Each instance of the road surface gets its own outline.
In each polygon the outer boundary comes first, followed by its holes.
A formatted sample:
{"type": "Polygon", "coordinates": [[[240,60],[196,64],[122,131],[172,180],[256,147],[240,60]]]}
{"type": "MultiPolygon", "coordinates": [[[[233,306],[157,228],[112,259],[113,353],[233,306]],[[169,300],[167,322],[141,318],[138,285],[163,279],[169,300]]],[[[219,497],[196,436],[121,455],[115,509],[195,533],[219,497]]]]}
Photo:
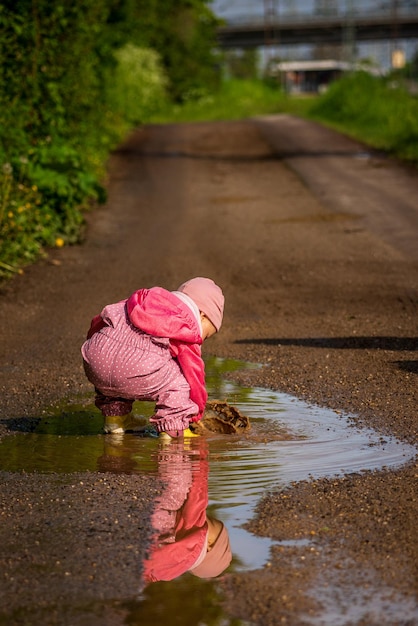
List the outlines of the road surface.
{"type": "MultiPolygon", "coordinates": [[[[235,374],[240,382],[284,391],[313,403],[354,415],[357,423],[416,445],[418,431],[417,334],[418,276],[418,183],[416,172],[318,125],[284,115],[230,123],[222,122],[144,127],[134,132],[109,161],[108,204],[89,213],[84,244],[48,252],[48,257],[1,289],[0,433],[5,439],[18,431],[30,431],[44,410],[92,391],[81,370],[80,349],[91,318],[106,304],[123,298],[139,287],[157,285],[173,289],[190,276],[210,276],[222,286],[227,300],[222,331],[204,345],[204,353],[261,363],[265,367],[235,374]]],[[[274,551],[270,566],[254,573],[228,574],[222,581],[228,614],[254,624],[323,624],[321,603],[331,602],[339,624],[417,624],[417,466],[413,463],[395,470],[298,483],[284,492],[265,494],[250,528],[255,532],[290,541],[290,548],[274,551]]],[[[0,487],[1,540],[0,545],[0,622],[7,624],[123,624],[130,614],[125,600],[135,595],[139,562],[146,547],[151,502],[158,488],[148,477],[108,473],[62,476],[3,472],[0,487]]]]}

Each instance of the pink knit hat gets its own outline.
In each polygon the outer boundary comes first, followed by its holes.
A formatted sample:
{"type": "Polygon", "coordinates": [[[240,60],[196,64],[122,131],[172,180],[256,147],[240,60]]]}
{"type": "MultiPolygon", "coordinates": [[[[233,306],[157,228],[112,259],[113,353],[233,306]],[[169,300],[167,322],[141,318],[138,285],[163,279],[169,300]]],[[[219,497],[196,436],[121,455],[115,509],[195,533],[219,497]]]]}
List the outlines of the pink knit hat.
{"type": "Polygon", "coordinates": [[[222,529],[211,550],[207,554],[201,563],[195,567],[189,570],[192,574],[200,578],[212,578],[218,576],[230,565],[232,558],[232,554],[230,546],[229,537],[226,527],[222,523],[222,529]]]}
{"type": "Polygon", "coordinates": [[[195,303],[201,312],[205,314],[219,332],[222,322],[224,307],[224,297],[221,288],[216,285],[213,280],[201,277],[196,277],[182,284],[177,290],[189,296],[195,303]]]}

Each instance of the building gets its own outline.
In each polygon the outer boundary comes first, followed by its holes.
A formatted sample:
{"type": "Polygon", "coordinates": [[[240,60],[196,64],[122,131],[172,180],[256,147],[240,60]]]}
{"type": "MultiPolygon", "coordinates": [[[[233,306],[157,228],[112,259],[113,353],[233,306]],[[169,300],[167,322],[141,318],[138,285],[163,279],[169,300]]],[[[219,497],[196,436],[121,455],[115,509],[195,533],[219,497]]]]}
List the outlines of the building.
{"type": "Polygon", "coordinates": [[[357,69],[366,69],[369,73],[378,74],[379,72],[373,68],[363,66],[353,67],[353,64],[348,62],[329,59],[330,60],[319,60],[285,61],[276,63],[271,66],[271,73],[279,79],[284,89],[289,93],[312,93],[323,92],[331,82],[340,77],[343,73],[357,69]]]}

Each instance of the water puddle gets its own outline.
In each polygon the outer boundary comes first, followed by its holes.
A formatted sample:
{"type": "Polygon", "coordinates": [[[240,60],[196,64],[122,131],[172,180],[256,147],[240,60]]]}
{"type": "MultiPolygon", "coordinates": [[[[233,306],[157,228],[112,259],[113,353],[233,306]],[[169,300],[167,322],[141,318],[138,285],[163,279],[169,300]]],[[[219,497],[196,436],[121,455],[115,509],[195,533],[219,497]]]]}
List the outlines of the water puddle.
{"type": "MultiPolygon", "coordinates": [[[[277,486],[285,486],[294,481],[402,465],[416,456],[416,449],[393,438],[383,438],[373,430],[359,429],[348,419],[331,410],[311,406],[288,395],[260,388],[245,388],[225,379],[225,372],[252,366],[243,363],[212,358],[206,361],[207,386],[211,399],[225,399],[250,418],[252,429],[244,435],[213,435],[165,445],[158,439],[139,437],[133,434],[119,437],[101,435],[102,419],[89,400],[65,407],[41,420],[35,432],[6,437],[0,444],[0,470],[51,473],[89,472],[150,473],[157,475],[164,481],[165,488],[154,512],[155,546],[146,569],[150,580],[159,581],[163,575],[167,582],[159,582],[157,586],[144,584],[141,600],[132,601],[130,623],[145,626],[167,619],[172,624],[171,598],[193,596],[198,585],[200,609],[210,600],[207,610],[216,613],[218,621],[206,621],[207,613],[189,616],[189,608],[182,613],[182,624],[231,624],[243,626],[244,622],[231,619],[222,613],[216,589],[216,580],[208,580],[186,574],[195,556],[205,556],[201,537],[206,536],[206,519],[222,521],[228,540],[222,556],[232,571],[254,570],[268,563],[272,540],[252,535],[241,526],[252,517],[254,508],[263,493],[277,486]],[[173,511],[188,511],[181,523],[194,529],[184,553],[195,555],[183,560],[181,542],[174,540],[173,511]],[[165,601],[155,604],[156,594],[165,601]]],[[[151,414],[153,406],[138,402],[134,412],[144,416],[144,424],[151,414]]]]}

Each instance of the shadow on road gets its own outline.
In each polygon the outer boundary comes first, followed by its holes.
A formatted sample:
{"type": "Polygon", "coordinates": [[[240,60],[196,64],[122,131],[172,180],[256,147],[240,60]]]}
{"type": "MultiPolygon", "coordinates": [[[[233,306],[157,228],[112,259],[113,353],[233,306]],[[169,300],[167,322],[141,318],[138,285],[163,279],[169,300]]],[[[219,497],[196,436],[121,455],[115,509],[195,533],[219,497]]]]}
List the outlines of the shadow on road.
{"type": "Polygon", "coordinates": [[[258,339],[254,338],[238,340],[234,343],[241,344],[250,344],[281,345],[286,346],[291,345],[305,347],[323,348],[332,349],[368,349],[402,351],[414,351],[418,350],[418,337],[393,337],[389,336],[373,337],[366,337],[333,337],[303,338],[264,338],[258,339]]]}

